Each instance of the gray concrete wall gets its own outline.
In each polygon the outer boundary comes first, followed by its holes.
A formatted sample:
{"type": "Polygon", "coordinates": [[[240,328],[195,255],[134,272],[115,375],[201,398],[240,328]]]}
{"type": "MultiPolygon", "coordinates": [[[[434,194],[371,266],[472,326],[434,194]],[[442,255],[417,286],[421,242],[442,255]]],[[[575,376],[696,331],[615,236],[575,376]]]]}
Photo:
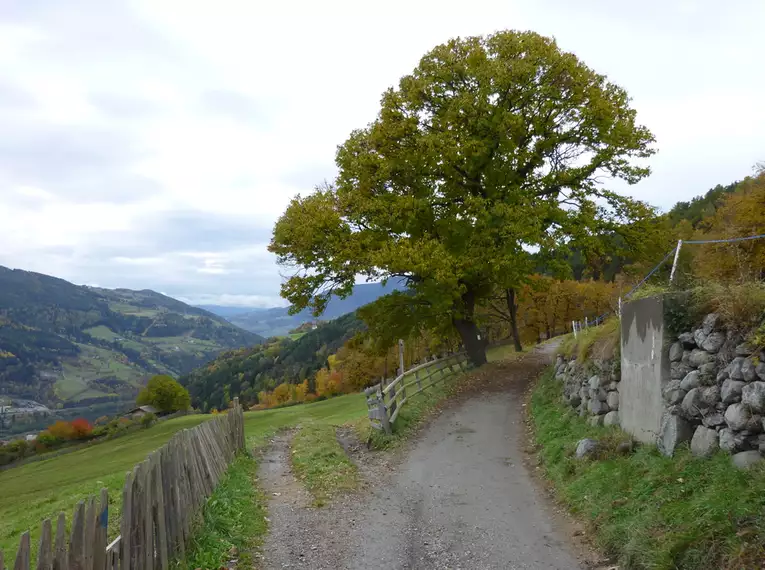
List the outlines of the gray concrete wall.
{"type": "Polygon", "coordinates": [[[621,325],[621,381],[619,387],[620,407],[619,414],[622,428],[639,440],[648,443],[655,443],[660,427],[665,404],[662,397],[662,391],[670,379],[670,365],[667,352],[664,348],[665,334],[663,297],[650,297],[623,305],[621,325]]]}

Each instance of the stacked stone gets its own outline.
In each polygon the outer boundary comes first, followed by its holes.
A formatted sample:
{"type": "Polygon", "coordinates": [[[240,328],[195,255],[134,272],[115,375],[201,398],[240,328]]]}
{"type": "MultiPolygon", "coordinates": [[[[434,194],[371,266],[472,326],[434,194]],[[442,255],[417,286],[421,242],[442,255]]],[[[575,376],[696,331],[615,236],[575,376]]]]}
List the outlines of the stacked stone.
{"type": "MultiPolygon", "coordinates": [[[[670,380],[663,391],[666,409],[658,439],[659,450],[671,456],[678,443],[690,440],[693,455],[708,456],[720,448],[732,454],[747,453],[748,460],[758,459],[760,450],[765,453],[765,365],[765,354],[755,353],[751,346],[736,343],[742,339],[721,330],[721,321],[716,314],[709,314],[699,329],[679,335],[678,341],[669,347],[670,380]]],[[[736,460],[744,460],[743,455],[736,460]]]]}
{"type": "Polygon", "coordinates": [[[588,362],[582,365],[575,359],[566,361],[562,356],[558,356],[556,362],[556,378],[564,383],[563,396],[564,402],[577,410],[581,416],[590,416],[588,421],[594,425],[619,425],[619,382],[618,363],[612,360],[588,362]]]}

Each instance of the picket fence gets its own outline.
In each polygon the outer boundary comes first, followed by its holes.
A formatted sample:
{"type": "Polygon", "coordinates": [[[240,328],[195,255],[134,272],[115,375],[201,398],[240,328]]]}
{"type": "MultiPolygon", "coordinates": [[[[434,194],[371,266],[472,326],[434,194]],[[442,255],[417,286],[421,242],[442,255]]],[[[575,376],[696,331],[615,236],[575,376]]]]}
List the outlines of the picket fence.
{"type": "MultiPolygon", "coordinates": [[[[234,405],[227,413],[192,428],[177,432],[164,447],[150,454],[146,460],[127,473],[122,495],[121,534],[108,544],[109,499],[107,489],[102,489],[98,500],[93,496],[77,504],[68,534],[64,512],[58,516],[54,537],[51,519],[43,520],[36,563],[37,570],[167,570],[173,560],[184,560],[195,517],[214,490],[238,451],[245,448],[243,411],[236,398],[234,405]]],[[[4,567],[3,554],[0,550],[0,570],[31,570],[31,537],[28,530],[22,535],[13,567],[4,567]]]]}

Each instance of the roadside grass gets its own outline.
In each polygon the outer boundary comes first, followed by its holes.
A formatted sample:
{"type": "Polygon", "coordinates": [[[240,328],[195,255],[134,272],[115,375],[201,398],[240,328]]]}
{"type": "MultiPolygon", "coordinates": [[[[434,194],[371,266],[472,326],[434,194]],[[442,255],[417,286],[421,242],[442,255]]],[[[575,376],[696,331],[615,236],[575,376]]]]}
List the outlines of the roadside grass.
{"type": "Polygon", "coordinates": [[[531,416],[540,457],[547,476],[562,501],[575,513],[588,522],[598,544],[625,569],[684,570],[762,568],[765,558],[765,469],[759,466],[745,472],[733,467],[727,454],[719,453],[708,460],[693,458],[687,448],[680,450],[673,459],[660,455],[653,445],[640,446],[631,456],[618,456],[613,451],[616,442],[629,437],[617,428],[592,427],[560,401],[560,384],[549,369],[538,382],[531,399],[531,416]],[[577,460],[572,456],[577,442],[586,437],[605,441],[604,452],[598,460],[577,460]]]}
{"type": "Polygon", "coordinates": [[[37,549],[41,523],[45,518],[53,518],[63,511],[67,516],[67,521],[71,523],[72,513],[78,501],[99,493],[101,488],[106,487],[110,495],[109,536],[114,539],[119,533],[119,522],[121,514],[121,495],[126,472],[145,459],[148,454],[166,443],[176,431],[197,425],[212,416],[190,415],[161,422],[147,429],[63,455],[16,467],[0,472],[0,548],[4,553],[7,560],[12,560],[23,532],[30,530],[33,548],[37,549]]]}
{"type": "Polygon", "coordinates": [[[581,360],[590,357],[601,359],[609,359],[619,352],[620,328],[620,322],[618,318],[612,317],[605,320],[603,324],[582,330],[576,336],[572,333],[565,335],[558,350],[559,353],[567,357],[581,360]]]}
{"type": "Polygon", "coordinates": [[[297,478],[301,480],[314,497],[314,504],[319,507],[324,505],[335,495],[355,489],[358,483],[357,468],[350,460],[336,438],[335,426],[329,423],[312,422],[302,426],[293,439],[291,449],[291,457],[293,470],[297,478]]]}
{"type": "Polygon", "coordinates": [[[226,563],[236,559],[238,568],[253,568],[253,552],[262,544],[262,540],[267,531],[266,510],[266,499],[256,485],[257,461],[247,454],[240,454],[231,465],[226,474],[204,507],[201,519],[197,523],[185,561],[176,567],[191,570],[199,568],[209,569],[225,567],[226,563]]]}

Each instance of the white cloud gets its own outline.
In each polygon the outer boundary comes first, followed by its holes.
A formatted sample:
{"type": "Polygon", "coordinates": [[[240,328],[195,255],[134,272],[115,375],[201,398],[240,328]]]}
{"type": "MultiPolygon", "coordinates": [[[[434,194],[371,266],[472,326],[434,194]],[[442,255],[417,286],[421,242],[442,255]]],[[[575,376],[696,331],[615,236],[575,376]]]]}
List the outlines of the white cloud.
{"type": "Polygon", "coordinates": [[[0,11],[0,264],[53,274],[78,282],[98,282],[102,285],[160,289],[186,299],[212,298],[253,305],[277,302],[280,279],[273,257],[265,251],[271,228],[291,197],[334,175],[334,152],[351,131],[374,119],[382,92],[414,67],[427,50],[451,37],[487,33],[506,28],[531,29],[557,38],[560,45],[630,91],[640,120],[657,134],[659,154],[650,161],[655,175],[626,191],[664,207],[749,174],[752,163],[765,158],[765,112],[760,102],[765,85],[761,67],[760,24],[765,16],[765,3],[750,0],[724,5],[714,0],[628,4],[605,1],[530,0],[418,1],[392,0],[386,3],[224,0],[214,3],[191,0],[41,1],[32,3],[6,3],[0,11]]]}

